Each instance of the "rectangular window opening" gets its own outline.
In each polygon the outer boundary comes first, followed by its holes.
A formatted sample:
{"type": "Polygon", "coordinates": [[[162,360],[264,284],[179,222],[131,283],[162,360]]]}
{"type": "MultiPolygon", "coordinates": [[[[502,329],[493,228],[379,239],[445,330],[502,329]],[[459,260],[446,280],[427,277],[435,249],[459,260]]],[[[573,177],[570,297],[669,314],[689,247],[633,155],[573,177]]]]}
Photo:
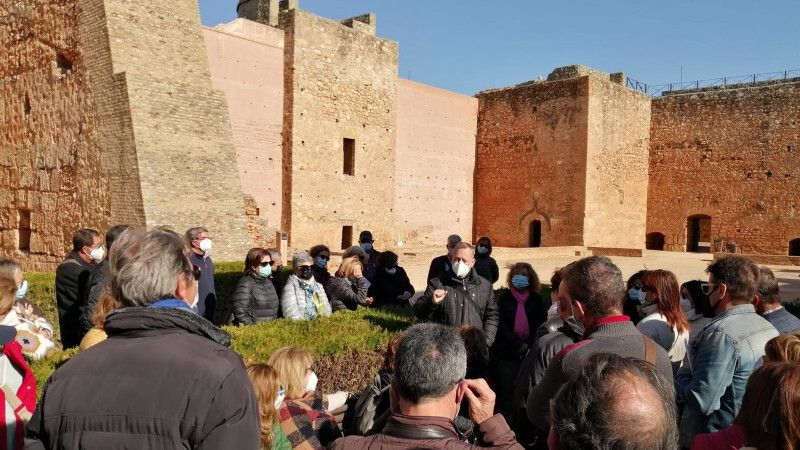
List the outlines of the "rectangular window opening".
{"type": "Polygon", "coordinates": [[[31,229],[30,210],[18,210],[18,250],[21,251],[26,252],[30,251],[31,229]]]}
{"type": "Polygon", "coordinates": [[[351,176],[355,176],[355,139],[345,138],[343,140],[343,174],[351,176]]]}
{"type": "Polygon", "coordinates": [[[342,234],[341,249],[343,250],[348,248],[352,246],[353,238],[353,226],[342,226],[342,234]]]}

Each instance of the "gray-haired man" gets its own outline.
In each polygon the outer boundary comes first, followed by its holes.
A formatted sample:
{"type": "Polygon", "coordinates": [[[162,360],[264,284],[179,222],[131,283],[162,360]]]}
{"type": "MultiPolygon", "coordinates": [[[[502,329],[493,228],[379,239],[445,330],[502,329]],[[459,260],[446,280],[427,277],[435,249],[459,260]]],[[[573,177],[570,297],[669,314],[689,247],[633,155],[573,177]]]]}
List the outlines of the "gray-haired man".
{"type": "Polygon", "coordinates": [[[340,439],[333,443],[332,449],[392,449],[415,448],[440,449],[479,448],[483,447],[522,449],[501,414],[494,414],[495,395],[483,379],[465,381],[467,359],[465,347],[456,329],[436,324],[419,324],[410,327],[400,340],[395,354],[394,377],[390,389],[392,413],[381,433],[367,437],[351,436],[340,439]],[[470,418],[476,425],[479,445],[466,444],[453,421],[464,399],[469,403],[470,418]]]}
{"type": "Polygon", "coordinates": [[[188,229],[185,236],[191,248],[192,252],[190,256],[191,263],[201,269],[198,292],[198,300],[196,306],[197,313],[210,321],[214,322],[216,306],[216,293],[214,280],[215,266],[210,256],[213,248],[213,243],[206,228],[202,227],[196,227],[188,229]]]}
{"type": "Polygon", "coordinates": [[[241,358],[229,348],[231,336],[190,310],[188,304],[194,299],[196,274],[185,252],[185,242],[172,231],[129,228],[115,242],[109,256],[109,285],[111,294],[124,308],[113,312],[106,318],[105,329],[109,339],[75,356],[52,374],[27,429],[27,449],[189,448],[209,448],[254,449],[259,447],[259,424],[258,405],[241,358]]]}

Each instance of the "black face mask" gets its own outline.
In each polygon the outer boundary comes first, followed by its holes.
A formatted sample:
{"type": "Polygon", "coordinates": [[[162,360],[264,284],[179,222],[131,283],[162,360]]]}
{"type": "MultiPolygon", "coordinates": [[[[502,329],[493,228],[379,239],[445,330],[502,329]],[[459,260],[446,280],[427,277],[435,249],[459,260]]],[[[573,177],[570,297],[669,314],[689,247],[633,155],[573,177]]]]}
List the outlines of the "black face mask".
{"type": "Polygon", "coordinates": [[[313,276],[313,270],[311,266],[301,266],[299,270],[299,275],[301,279],[307,280],[311,279],[313,276]]]}
{"type": "Polygon", "coordinates": [[[707,318],[713,318],[717,315],[714,310],[714,306],[712,306],[708,295],[703,294],[696,302],[695,306],[695,310],[702,315],[707,318]]]}

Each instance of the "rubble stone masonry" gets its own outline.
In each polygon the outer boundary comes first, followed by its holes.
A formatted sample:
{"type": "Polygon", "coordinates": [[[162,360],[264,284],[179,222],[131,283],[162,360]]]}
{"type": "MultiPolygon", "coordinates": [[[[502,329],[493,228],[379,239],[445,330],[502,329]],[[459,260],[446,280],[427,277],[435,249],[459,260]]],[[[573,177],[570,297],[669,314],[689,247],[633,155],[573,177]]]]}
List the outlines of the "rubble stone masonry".
{"type": "Polygon", "coordinates": [[[70,249],[73,230],[83,227],[106,228],[110,213],[107,179],[101,168],[102,137],[98,132],[93,90],[87,75],[86,48],[79,35],[80,9],[77,0],[46,1],[16,0],[4,3],[0,10],[0,256],[17,259],[29,270],[52,269],[70,249]]]}
{"type": "Polygon", "coordinates": [[[285,29],[285,88],[283,142],[284,200],[283,229],[289,232],[290,246],[304,249],[319,243],[327,243],[337,250],[344,241],[345,227],[353,227],[353,243],[361,229],[371,229],[379,248],[396,240],[394,223],[395,155],[398,49],[397,43],[376,37],[369,33],[296,9],[281,12],[281,28],[285,29]],[[345,157],[352,149],[351,174],[346,173],[345,157]]]}
{"type": "MultiPolygon", "coordinates": [[[[105,0],[106,25],[110,42],[114,74],[124,73],[129,102],[144,219],[146,226],[168,225],[181,233],[193,226],[206,226],[217,243],[216,258],[241,260],[250,242],[246,229],[244,204],[227,106],[223,93],[212,88],[208,59],[196,0],[186,0],[134,2],[122,0],[105,0]]],[[[136,190],[136,182],[128,187],[136,190]]]]}
{"type": "Polygon", "coordinates": [[[768,83],[758,86],[689,92],[663,96],[653,101],[652,110],[647,232],[664,234],[665,250],[684,251],[687,247],[687,219],[694,215],[710,216],[710,239],[736,243],[742,252],[781,255],[787,255],[790,240],[800,237],[800,81],[783,83],[768,83]]]}
{"type": "Polygon", "coordinates": [[[535,83],[510,88],[488,91],[478,94],[479,105],[475,179],[475,236],[490,236],[496,246],[525,247],[529,245],[530,224],[537,219],[541,224],[541,246],[583,246],[584,210],[586,187],[586,153],[588,134],[589,81],[587,76],[560,81],[535,83]]]}

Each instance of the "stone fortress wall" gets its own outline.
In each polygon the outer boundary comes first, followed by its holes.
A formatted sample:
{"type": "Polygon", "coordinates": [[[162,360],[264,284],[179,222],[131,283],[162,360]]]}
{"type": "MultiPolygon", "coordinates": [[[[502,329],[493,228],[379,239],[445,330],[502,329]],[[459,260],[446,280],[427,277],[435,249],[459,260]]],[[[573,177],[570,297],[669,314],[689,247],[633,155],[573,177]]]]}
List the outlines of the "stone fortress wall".
{"type": "Polygon", "coordinates": [[[652,244],[662,239],[666,250],[682,251],[692,245],[691,218],[696,218],[699,226],[709,228],[699,232],[703,240],[733,242],[745,253],[786,255],[790,252],[789,243],[800,238],[800,78],[786,82],[682,92],[660,97],[652,101],[650,168],[647,231],[652,244]]]}
{"type": "Polygon", "coordinates": [[[103,229],[114,222],[145,226],[168,225],[180,232],[193,225],[206,225],[218,243],[217,259],[240,259],[250,244],[275,245],[277,231],[288,232],[290,247],[305,248],[323,241],[335,249],[356,241],[359,230],[372,228],[379,248],[441,245],[454,232],[468,238],[490,235],[498,246],[583,246],[600,253],[640,255],[643,249],[704,250],[724,240],[747,252],[786,255],[800,250],[800,225],[797,216],[800,138],[800,80],[718,90],[680,91],[654,99],[625,87],[625,74],[605,74],[580,65],[558,68],[545,80],[463,96],[397,77],[399,44],[376,36],[376,16],[368,14],[342,20],[325,19],[301,10],[296,0],[241,0],[238,20],[212,28],[201,27],[196,0],[133,2],[118,0],[17,0],[0,9],[0,118],[0,256],[21,259],[29,270],[52,269],[69,249],[71,233],[82,226],[103,229]]]}

